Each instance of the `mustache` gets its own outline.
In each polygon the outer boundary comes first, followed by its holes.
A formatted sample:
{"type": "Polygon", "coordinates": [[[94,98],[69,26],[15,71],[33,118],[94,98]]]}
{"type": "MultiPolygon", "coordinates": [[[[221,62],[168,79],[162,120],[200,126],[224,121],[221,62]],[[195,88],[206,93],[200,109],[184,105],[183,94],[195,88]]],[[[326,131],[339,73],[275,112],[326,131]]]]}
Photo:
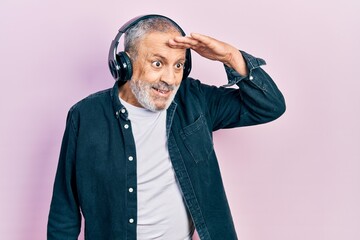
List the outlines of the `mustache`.
{"type": "Polygon", "coordinates": [[[176,89],[176,86],[172,84],[172,85],[169,84],[165,82],[157,82],[159,83],[152,84],[152,87],[160,90],[171,91],[176,89]]]}

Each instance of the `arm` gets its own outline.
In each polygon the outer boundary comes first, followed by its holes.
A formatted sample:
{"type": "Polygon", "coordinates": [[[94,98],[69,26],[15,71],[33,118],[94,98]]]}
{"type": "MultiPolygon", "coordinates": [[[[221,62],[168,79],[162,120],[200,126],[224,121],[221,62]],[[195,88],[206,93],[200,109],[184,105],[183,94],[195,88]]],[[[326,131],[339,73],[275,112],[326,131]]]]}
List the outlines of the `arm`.
{"type": "Polygon", "coordinates": [[[237,85],[239,89],[226,88],[222,87],[218,88],[212,86],[202,85],[201,89],[207,100],[209,112],[213,121],[213,130],[233,127],[254,125],[271,121],[282,115],[285,110],[285,102],[281,93],[271,78],[260,66],[266,63],[264,60],[252,56],[244,52],[240,52],[234,47],[228,44],[206,36],[198,34],[192,34],[188,37],[178,37],[169,41],[169,45],[173,47],[184,48],[191,48],[203,57],[224,63],[229,82],[226,86],[237,85]]]}
{"type": "Polygon", "coordinates": [[[66,127],[62,143],[57,171],[54,186],[48,221],[47,232],[47,239],[50,240],[73,240],[77,239],[80,232],[81,219],[76,188],[75,175],[75,157],[76,137],[76,133],[70,112],[67,118],[66,127]]]}

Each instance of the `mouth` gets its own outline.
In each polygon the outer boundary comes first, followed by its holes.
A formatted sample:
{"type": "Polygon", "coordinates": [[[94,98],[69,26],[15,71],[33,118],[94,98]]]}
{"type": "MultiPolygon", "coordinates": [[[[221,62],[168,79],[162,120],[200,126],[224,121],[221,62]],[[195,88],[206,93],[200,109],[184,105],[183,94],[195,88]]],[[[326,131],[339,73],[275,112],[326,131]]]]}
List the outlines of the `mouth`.
{"type": "Polygon", "coordinates": [[[171,91],[172,90],[162,89],[161,89],[153,87],[152,88],[155,92],[156,94],[161,96],[166,97],[169,95],[170,95],[171,91]]]}

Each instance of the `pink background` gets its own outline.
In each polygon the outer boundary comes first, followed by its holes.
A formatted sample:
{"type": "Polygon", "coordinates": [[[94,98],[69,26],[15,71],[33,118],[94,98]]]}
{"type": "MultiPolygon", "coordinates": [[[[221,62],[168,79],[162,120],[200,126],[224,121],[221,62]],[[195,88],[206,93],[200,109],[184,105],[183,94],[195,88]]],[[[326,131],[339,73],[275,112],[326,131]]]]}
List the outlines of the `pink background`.
{"type": "MultiPolygon", "coordinates": [[[[103,0],[58,1],[44,0],[0,0],[0,55],[0,115],[0,238],[13,240],[32,239],[46,239],[46,226],[52,188],[67,111],[74,103],[91,93],[112,86],[113,81],[107,68],[107,56],[109,45],[121,24],[135,16],[148,13],[159,13],[169,16],[180,24],[186,32],[201,32],[230,43],[257,56],[265,58],[269,64],[263,68],[271,74],[285,95],[288,109],[285,115],[275,122],[260,126],[220,131],[215,133],[215,145],[223,174],[224,181],[239,238],[243,240],[360,240],[360,81],[359,50],[360,40],[359,25],[360,0],[318,0],[196,1],[192,0],[174,1],[125,1],[103,0]]],[[[225,74],[221,64],[203,59],[193,54],[194,67],[191,75],[207,83],[219,85],[225,83],[225,74]]]]}

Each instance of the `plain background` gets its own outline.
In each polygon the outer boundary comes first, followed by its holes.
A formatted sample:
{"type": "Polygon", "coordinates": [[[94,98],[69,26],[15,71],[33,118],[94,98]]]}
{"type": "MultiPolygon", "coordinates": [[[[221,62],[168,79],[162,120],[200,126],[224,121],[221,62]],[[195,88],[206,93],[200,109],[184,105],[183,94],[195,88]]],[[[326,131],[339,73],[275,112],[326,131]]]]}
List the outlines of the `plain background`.
{"type": "MultiPolygon", "coordinates": [[[[156,13],[168,16],[177,22],[187,33],[198,32],[212,36],[266,60],[268,64],[264,68],[274,79],[284,94],[287,102],[287,112],[275,122],[259,126],[219,131],[215,133],[215,146],[239,239],[246,240],[360,240],[360,70],[359,64],[360,42],[359,24],[360,0],[312,0],[196,1],[192,0],[174,1],[126,1],[104,0],[55,1],[49,0],[0,0],[0,115],[0,238],[8,240],[37,239],[46,239],[46,225],[54,178],[67,111],[74,103],[96,91],[112,87],[113,81],[107,67],[108,48],[119,27],[132,17],[143,14],[156,13]]],[[[192,76],[210,84],[223,85],[227,78],[221,64],[203,59],[194,53],[192,76]]]]}

